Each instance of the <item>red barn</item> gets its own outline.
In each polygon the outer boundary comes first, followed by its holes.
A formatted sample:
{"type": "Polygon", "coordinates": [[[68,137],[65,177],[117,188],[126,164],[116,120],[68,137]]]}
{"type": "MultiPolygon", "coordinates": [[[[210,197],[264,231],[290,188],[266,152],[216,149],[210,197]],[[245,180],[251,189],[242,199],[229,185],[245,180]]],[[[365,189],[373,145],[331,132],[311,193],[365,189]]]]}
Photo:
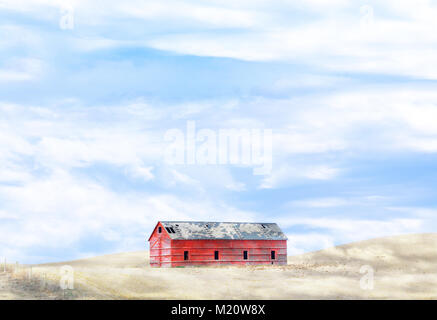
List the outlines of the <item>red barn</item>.
{"type": "Polygon", "coordinates": [[[261,264],[276,265],[287,265],[287,238],[276,223],[244,223],[222,222],[198,222],[176,221],[159,221],[154,229],[149,239],[150,251],[150,263],[152,267],[175,267],[201,265],[222,265],[226,264],[243,265],[257,265],[261,264]]]}

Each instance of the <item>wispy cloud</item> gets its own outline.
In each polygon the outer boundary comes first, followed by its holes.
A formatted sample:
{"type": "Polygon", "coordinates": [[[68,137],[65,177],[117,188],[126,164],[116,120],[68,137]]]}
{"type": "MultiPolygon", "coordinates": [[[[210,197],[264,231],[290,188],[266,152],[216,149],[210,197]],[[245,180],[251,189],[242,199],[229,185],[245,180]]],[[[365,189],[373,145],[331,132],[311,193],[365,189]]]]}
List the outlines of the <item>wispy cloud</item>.
{"type": "Polygon", "coordinates": [[[6,83],[8,82],[36,80],[42,73],[42,62],[36,59],[13,59],[4,64],[3,65],[3,69],[0,69],[0,82],[6,83]]]}
{"type": "Polygon", "coordinates": [[[409,233],[416,233],[422,230],[425,223],[423,219],[414,218],[402,219],[374,220],[335,218],[308,218],[294,219],[283,218],[278,220],[286,227],[298,226],[304,228],[305,232],[295,233],[288,234],[291,251],[296,254],[302,253],[308,250],[321,249],[337,244],[363,240],[380,237],[409,233]]]}

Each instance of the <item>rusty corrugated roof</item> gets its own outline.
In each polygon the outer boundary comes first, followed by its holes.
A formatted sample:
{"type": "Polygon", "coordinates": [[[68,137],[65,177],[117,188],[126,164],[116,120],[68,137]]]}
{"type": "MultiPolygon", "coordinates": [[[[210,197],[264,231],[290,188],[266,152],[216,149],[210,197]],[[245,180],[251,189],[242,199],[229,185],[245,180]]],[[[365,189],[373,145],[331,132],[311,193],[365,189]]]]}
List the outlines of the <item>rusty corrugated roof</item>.
{"type": "Polygon", "coordinates": [[[166,228],[169,235],[173,240],[189,240],[212,239],[254,240],[286,240],[288,239],[276,223],[257,223],[235,222],[207,222],[175,221],[161,221],[162,225],[166,228]]]}

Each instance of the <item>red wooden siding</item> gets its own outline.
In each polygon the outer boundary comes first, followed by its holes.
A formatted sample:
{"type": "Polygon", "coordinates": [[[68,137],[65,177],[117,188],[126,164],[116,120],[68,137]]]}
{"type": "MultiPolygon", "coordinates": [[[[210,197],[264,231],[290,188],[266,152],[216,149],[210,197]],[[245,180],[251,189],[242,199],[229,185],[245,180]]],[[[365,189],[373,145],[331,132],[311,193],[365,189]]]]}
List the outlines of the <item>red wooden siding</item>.
{"type": "Polygon", "coordinates": [[[262,264],[273,265],[283,265],[287,264],[287,240],[172,240],[163,226],[158,224],[149,240],[150,246],[150,263],[152,267],[173,267],[203,265],[258,265],[262,264]],[[219,260],[214,259],[214,251],[219,251],[219,260]],[[188,250],[188,260],[184,260],[184,252],[188,250]],[[248,251],[248,259],[244,261],[244,251],[248,251]],[[271,259],[271,251],[275,251],[275,259],[271,259]],[[158,233],[158,227],[162,227],[162,233],[158,233]]]}
{"type": "Polygon", "coordinates": [[[149,240],[150,252],[150,265],[153,267],[172,267],[171,262],[172,258],[171,251],[171,239],[165,229],[161,224],[158,224],[149,240]],[[161,227],[163,232],[158,233],[158,228],[161,227]]]}
{"type": "Polygon", "coordinates": [[[211,265],[209,264],[220,265],[232,264],[241,265],[253,265],[268,264],[283,265],[287,264],[287,247],[286,240],[171,240],[171,256],[172,266],[203,265],[211,265]],[[184,251],[189,251],[189,259],[184,262],[184,251]],[[214,256],[215,251],[219,251],[219,259],[215,261],[214,256]],[[271,251],[275,251],[276,259],[271,260],[271,251]],[[248,251],[248,259],[244,261],[244,251],[248,251]]]}

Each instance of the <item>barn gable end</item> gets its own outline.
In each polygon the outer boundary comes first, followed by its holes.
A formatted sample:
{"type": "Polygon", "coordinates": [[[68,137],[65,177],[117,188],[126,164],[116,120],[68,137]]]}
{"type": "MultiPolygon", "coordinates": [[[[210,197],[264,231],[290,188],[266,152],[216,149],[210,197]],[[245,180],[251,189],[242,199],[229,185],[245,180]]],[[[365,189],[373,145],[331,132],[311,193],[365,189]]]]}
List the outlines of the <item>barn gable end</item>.
{"type": "Polygon", "coordinates": [[[172,248],[171,243],[171,239],[164,227],[160,222],[158,222],[148,240],[149,241],[150,263],[151,266],[162,267],[172,267],[172,257],[171,252],[172,248]]]}

